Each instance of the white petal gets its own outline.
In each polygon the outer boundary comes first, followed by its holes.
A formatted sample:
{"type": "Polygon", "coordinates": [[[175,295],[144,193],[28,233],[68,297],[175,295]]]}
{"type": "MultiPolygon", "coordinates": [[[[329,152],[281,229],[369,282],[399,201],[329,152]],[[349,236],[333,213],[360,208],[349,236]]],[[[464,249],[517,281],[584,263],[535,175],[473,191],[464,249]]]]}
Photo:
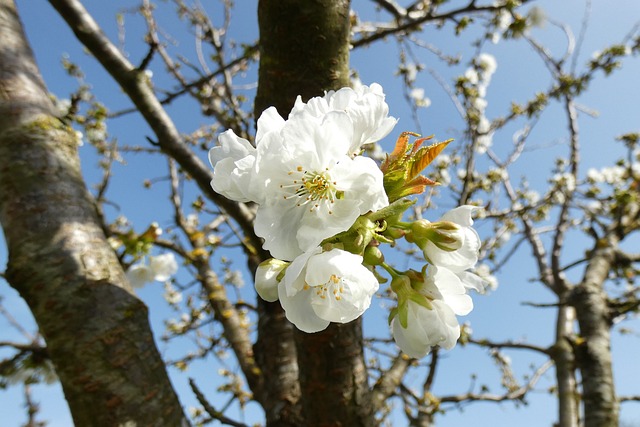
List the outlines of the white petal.
{"type": "Polygon", "coordinates": [[[255,153],[255,148],[246,139],[239,137],[232,130],[228,130],[219,135],[218,139],[219,145],[209,150],[209,160],[214,169],[219,161],[228,158],[234,159],[234,161],[255,153]]]}
{"type": "Polygon", "coordinates": [[[296,236],[296,232],[301,221],[302,217],[306,210],[290,204],[279,201],[272,204],[263,205],[258,209],[254,223],[254,229],[257,235],[265,240],[263,248],[269,251],[274,258],[288,261],[292,260],[304,252],[300,248],[296,236]]]}
{"type": "Polygon", "coordinates": [[[373,273],[362,265],[362,257],[337,249],[310,257],[307,267],[306,281],[311,287],[311,304],[314,311],[319,317],[332,322],[347,323],[359,317],[370,305],[372,296],[378,288],[378,282],[373,273]]]}
{"type": "Polygon", "coordinates": [[[319,246],[295,258],[288,268],[282,281],[285,285],[286,292],[288,296],[294,296],[297,292],[302,291],[306,284],[306,270],[309,259],[314,255],[321,253],[323,251],[319,246]]]}
{"type": "Polygon", "coordinates": [[[212,148],[209,152],[209,159],[214,169],[214,173],[211,185],[216,192],[232,200],[244,202],[252,201],[261,202],[262,196],[262,189],[255,182],[255,157],[256,151],[247,140],[239,137],[230,130],[220,135],[218,139],[220,146],[212,148]]]}
{"type": "Polygon", "coordinates": [[[147,283],[153,281],[153,275],[151,269],[145,264],[141,262],[130,266],[126,273],[127,278],[130,284],[134,288],[139,288],[143,287],[147,283]]]}
{"type": "Polygon", "coordinates": [[[360,215],[359,201],[350,199],[337,200],[332,206],[330,212],[325,210],[312,212],[307,208],[302,206],[303,214],[296,236],[299,247],[304,251],[319,245],[325,239],[333,236],[341,232],[349,229],[360,215]]]}
{"type": "Polygon", "coordinates": [[[279,299],[288,320],[294,324],[298,329],[304,332],[311,333],[317,332],[326,329],[330,322],[319,317],[315,313],[310,307],[310,290],[299,292],[292,296],[288,296],[283,281],[278,286],[279,299]]]}
{"type": "Polygon", "coordinates": [[[484,293],[486,288],[489,284],[489,282],[478,275],[467,271],[464,271],[456,273],[460,278],[463,284],[467,290],[472,289],[480,293],[484,293]]]}
{"type": "Polygon", "coordinates": [[[403,328],[396,316],[392,321],[392,332],[394,339],[400,348],[411,357],[419,358],[423,357],[430,352],[431,347],[438,345],[446,349],[452,349],[460,335],[459,325],[452,310],[440,300],[432,301],[433,310],[427,309],[411,301],[408,304],[408,323],[407,328],[403,328]]]}
{"type": "Polygon", "coordinates": [[[154,280],[159,281],[166,281],[177,272],[178,268],[177,262],[173,253],[168,253],[156,256],[150,256],[149,267],[153,276],[154,280]]]}
{"type": "Polygon", "coordinates": [[[370,211],[376,211],[389,205],[388,199],[383,184],[383,174],[377,165],[372,159],[362,156],[358,156],[350,160],[343,159],[332,169],[333,175],[338,185],[338,189],[345,192],[346,196],[360,201],[360,214],[364,214],[370,211]]]}
{"type": "Polygon", "coordinates": [[[465,227],[469,227],[473,225],[472,213],[476,210],[482,209],[476,206],[467,205],[463,205],[449,211],[442,216],[441,220],[450,221],[465,227]]]}
{"type": "Polygon", "coordinates": [[[430,267],[427,280],[432,280],[442,295],[442,299],[452,310],[457,315],[467,315],[473,308],[473,303],[471,297],[466,294],[466,289],[458,275],[443,267],[437,268],[430,267]]]}
{"type": "Polygon", "coordinates": [[[433,264],[439,267],[445,267],[455,272],[459,272],[473,267],[478,262],[478,255],[481,243],[480,239],[477,233],[473,228],[466,227],[462,230],[464,233],[464,241],[459,249],[450,252],[439,249],[436,245],[429,241],[425,245],[423,249],[425,257],[433,264]]]}
{"type": "Polygon", "coordinates": [[[259,144],[266,134],[272,132],[279,132],[285,124],[285,120],[280,116],[275,107],[270,107],[263,111],[259,118],[257,122],[256,139],[257,143],[259,144]]]}

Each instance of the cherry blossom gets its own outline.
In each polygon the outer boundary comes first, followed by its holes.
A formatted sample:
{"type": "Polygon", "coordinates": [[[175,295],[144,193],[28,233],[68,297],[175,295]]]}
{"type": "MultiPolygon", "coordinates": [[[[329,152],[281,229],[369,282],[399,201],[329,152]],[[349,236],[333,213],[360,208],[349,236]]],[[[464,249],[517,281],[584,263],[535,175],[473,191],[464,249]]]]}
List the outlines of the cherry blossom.
{"type": "Polygon", "coordinates": [[[279,132],[270,132],[263,137],[259,146],[256,166],[257,180],[266,183],[264,190],[265,202],[258,209],[254,227],[256,234],[265,240],[263,245],[276,259],[291,260],[302,253],[317,246],[325,239],[348,229],[360,215],[383,208],[389,204],[383,185],[383,174],[372,159],[360,156],[351,157],[346,154],[353,134],[353,124],[346,113],[333,111],[319,119],[304,111],[290,118],[279,132]]]}
{"type": "Polygon", "coordinates": [[[372,296],[379,289],[378,281],[371,271],[362,265],[362,257],[339,249],[333,249],[325,253],[318,247],[296,258],[288,267],[283,279],[278,286],[278,296],[287,317],[299,330],[310,333],[321,331],[327,327],[330,322],[346,323],[356,319],[370,306],[372,296]]]}
{"type": "Polygon", "coordinates": [[[178,265],[173,253],[168,253],[156,256],[150,256],[148,265],[144,260],[130,266],[126,273],[128,280],[133,288],[139,288],[152,281],[159,281],[163,282],[168,280],[178,271],[178,265]]]}

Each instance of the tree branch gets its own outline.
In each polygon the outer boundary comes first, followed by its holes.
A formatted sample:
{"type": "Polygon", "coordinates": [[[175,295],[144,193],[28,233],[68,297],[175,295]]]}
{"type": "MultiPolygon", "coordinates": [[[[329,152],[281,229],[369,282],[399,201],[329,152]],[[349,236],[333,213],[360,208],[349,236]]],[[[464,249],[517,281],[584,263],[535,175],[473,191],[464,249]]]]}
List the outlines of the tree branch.
{"type": "Polygon", "coordinates": [[[261,248],[261,240],[254,234],[252,224],[253,214],[246,205],[229,200],[213,191],[210,185],[213,173],[195,154],[182,143],[182,139],[175,125],[158,100],[144,72],[134,67],[105,35],[92,17],[78,0],[49,0],[67,23],[77,37],[120,85],[149,125],[155,134],[161,149],[177,161],[194,179],[203,193],[217,204],[239,223],[245,234],[252,242],[253,251],[246,251],[253,271],[266,256],[261,248]]]}

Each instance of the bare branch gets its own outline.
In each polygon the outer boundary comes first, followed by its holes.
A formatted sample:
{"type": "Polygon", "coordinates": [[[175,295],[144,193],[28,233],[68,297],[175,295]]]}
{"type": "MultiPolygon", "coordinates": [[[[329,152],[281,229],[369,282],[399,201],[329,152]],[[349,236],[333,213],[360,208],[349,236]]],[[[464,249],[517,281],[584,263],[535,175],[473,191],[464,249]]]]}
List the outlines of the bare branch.
{"type": "Polygon", "coordinates": [[[379,410],[384,402],[395,393],[395,391],[400,384],[404,376],[411,364],[411,359],[402,354],[398,354],[394,359],[391,366],[387,371],[382,373],[373,387],[372,396],[373,406],[379,410]]]}
{"type": "Polygon", "coordinates": [[[511,400],[523,400],[528,392],[534,388],[536,384],[545,372],[553,365],[553,361],[548,361],[538,368],[527,383],[516,390],[501,395],[484,393],[475,393],[471,392],[463,394],[444,396],[439,399],[442,403],[450,402],[453,403],[458,403],[474,401],[488,401],[499,402],[511,400]]]}
{"type": "Polygon", "coordinates": [[[189,384],[198,401],[203,407],[209,416],[213,419],[218,420],[221,424],[228,425],[235,427],[250,427],[243,423],[238,422],[227,417],[220,412],[215,409],[208,401],[204,395],[197,386],[193,378],[189,378],[189,384]]]}
{"type": "Polygon", "coordinates": [[[231,201],[214,192],[210,185],[212,173],[199,157],[185,146],[173,122],[161,105],[148,82],[146,74],[132,65],[104,34],[99,26],[78,0],[50,0],[50,2],[65,20],[77,37],[120,85],[135,105],[156,135],[160,147],[190,173],[203,193],[216,203],[238,222],[254,246],[254,251],[247,253],[250,262],[255,268],[266,255],[262,253],[261,242],[254,233],[252,224],[253,214],[246,205],[231,201]]]}
{"type": "Polygon", "coordinates": [[[521,342],[509,341],[498,342],[487,339],[477,339],[469,338],[469,342],[473,344],[485,347],[500,349],[508,348],[511,349],[516,349],[529,350],[549,356],[551,349],[543,347],[521,342]]]}

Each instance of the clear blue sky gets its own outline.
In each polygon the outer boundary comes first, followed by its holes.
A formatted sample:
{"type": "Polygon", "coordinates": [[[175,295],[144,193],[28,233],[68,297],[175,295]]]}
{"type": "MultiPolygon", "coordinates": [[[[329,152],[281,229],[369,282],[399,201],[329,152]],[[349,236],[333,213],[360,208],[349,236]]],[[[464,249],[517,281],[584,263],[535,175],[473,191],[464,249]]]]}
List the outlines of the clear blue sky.
{"type": "MultiPolygon", "coordinates": [[[[487,296],[474,295],[475,310],[460,321],[470,321],[476,337],[489,337],[493,339],[526,339],[538,345],[549,345],[553,333],[553,318],[550,312],[521,306],[522,301],[542,303],[553,301],[553,297],[538,284],[528,281],[535,275],[529,250],[524,250],[500,273],[498,290],[487,296]]],[[[93,59],[88,56],[49,4],[42,0],[17,0],[20,13],[41,70],[50,91],[60,98],[66,98],[76,85],[59,66],[63,53],[81,65],[97,97],[113,110],[129,107],[129,103],[109,77],[93,59]]],[[[637,77],[640,73],[640,60],[628,58],[623,69],[610,79],[598,78],[580,103],[599,112],[597,119],[582,115],[580,121],[583,148],[582,177],[588,168],[610,165],[621,152],[613,140],[617,134],[640,130],[640,88],[637,77]]],[[[502,42],[497,45],[486,44],[483,50],[496,56],[498,66],[487,95],[489,103],[487,114],[490,119],[506,113],[511,100],[524,101],[537,91],[547,89],[550,79],[540,60],[524,42],[502,42]]],[[[170,217],[164,187],[149,191],[142,188],[142,180],[165,175],[165,163],[157,157],[153,162],[144,156],[129,156],[127,167],[118,167],[109,194],[122,205],[123,212],[141,230],[152,220],[167,224],[170,217]]],[[[437,425],[445,427],[462,425],[531,426],[551,425],[556,416],[555,401],[543,390],[553,382],[553,372],[549,371],[536,392],[529,397],[530,406],[516,409],[512,403],[477,403],[437,418],[437,425]]],[[[390,40],[353,53],[352,64],[365,84],[380,82],[385,89],[392,115],[401,119],[393,133],[416,129],[401,91],[401,82],[394,74],[398,56],[397,45],[390,40]]],[[[618,1],[593,0],[592,20],[577,64],[584,64],[593,52],[622,39],[640,18],[640,3],[634,0],[618,1]]],[[[552,111],[544,117],[530,141],[535,149],[527,152],[518,169],[510,171],[512,176],[527,175],[534,188],[542,189],[552,167],[552,158],[567,151],[565,126],[552,111]]],[[[444,355],[436,386],[437,393],[463,393],[470,386],[470,373],[478,373],[478,384],[487,383],[498,393],[496,370],[481,349],[457,347],[444,355]]],[[[457,136],[462,123],[447,94],[426,71],[416,81],[433,103],[419,112],[420,127],[425,134],[434,133],[440,139],[457,136]]],[[[468,42],[478,35],[474,30],[456,39],[448,27],[442,30],[429,29],[424,39],[447,53],[462,55],[462,65],[452,68],[445,66],[431,53],[415,48],[419,61],[451,83],[453,76],[463,73],[473,55],[468,42]]],[[[618,394],[639,394],[640,373],[637,367],[637,356],[640,352],[639,320],[624,325],[637,329],[635,334],[624,336],[614,332],[613,346],[618,394]]],[[[54,427],[72,425],[59,386],[37,386],[34,398],[41,404],[43,417],[54,427]]],[[[256,0],[237,0],[231,35],[240,41],[251,42],[257,37],[256,0]]],[[[84,3],[113,41],[117,39],[115,12],[136,5],[133,1],[91,1],[84,3]]],[[[171,374],[186,407],[195,404],[186,382],[187,375],[195,377],[208,396],[214,398],[213,367],[198,363],[184,376],[171,374]]],[[[117,136],[121,144],[141,144],[150,132],[136,115],[108,122],[111,136],[117,136]]],[[[554,19],[568,24],[578,33],[585,2],[576,0],[558,2],[536,1],[554,19]]],[[[169,315],[163,304],[161,284],[155,282],[138,293],[149,306],[152,323],[158,335],[164,330],[163,319],[169,315]]],[[[25,421],[20,388],[0,392],[0,412],[7,427],[25,421]]],[[[126,40],[124,48],[135,64],[146,52],[139,43],[144,32],[141,20],[125,14],[126,40]]],[[[181,101],[168,108],[181,131],[188,132],[207,122],[197,114],[191,114],[196,105],[188,101],[181,101]]],[[[161,26],[183,43],[175,50],[193,57],[194,46],[189,36],[167,11],[171,9],[163,3],[159,16],[161,26]]],[[[19,321],[33,325],[27,307],[6,284],[0,283],[3,303],[19,321]]],[[[555,52],[561,52],[567,41],[556,28],[548,24],[533,33],[555,52]]],[[[87,183],[95,183],[100,175],[92,149],[86,145],[80,149],[87,183]]],[[[540,359],[521,352],[509,352],[518,377],[528,372],[530,363],[540,364],[540,359]]],[[[365,329],[371,333],[385,327],[386,313],[375,307],[365,317],[365,329]]],[[[622,420],[640,426],[640,403],[627,403],[622,406],[622,420]]],[[[379,17],[368,0],[353,0],[353,7],[364,20],[379,17]]],[[[151,63],[156,87],[169,87],[159,60],[151,63]]],[[[16,335],[0,318],[0,339],[18,339],[16,335]]],[[[181,347],[159,343],[164,355],[178,355],[181,347]]],[[[495,136],[494,145],[510,144],[511,135],[507,132],[495,136]]],[[[246,423],[261,421],[260,411],[249,411],[246,423]]],[[[6,264],[6,250],[3,243],[0,247],[0,269],[6,264]]],[[[452,206],[446,196],[438,202],[443,210],[452,206]]],[[[209,12],[214,19],[220,14],[216,2],[209,12]]],[[[394,138],[389,136],[382,146],[390,151],[394,138]]],[[[481,234],[490,230],[478,220],[477,225],[481,234]]],[[[242,291],[251,299],[251,288],[248,284],[242,291]]],[[[246,81],[255,81],[255,74],[249,72],[246,81]]],[[[574,252],[584,251],[577,243],[574,252]]]]}

